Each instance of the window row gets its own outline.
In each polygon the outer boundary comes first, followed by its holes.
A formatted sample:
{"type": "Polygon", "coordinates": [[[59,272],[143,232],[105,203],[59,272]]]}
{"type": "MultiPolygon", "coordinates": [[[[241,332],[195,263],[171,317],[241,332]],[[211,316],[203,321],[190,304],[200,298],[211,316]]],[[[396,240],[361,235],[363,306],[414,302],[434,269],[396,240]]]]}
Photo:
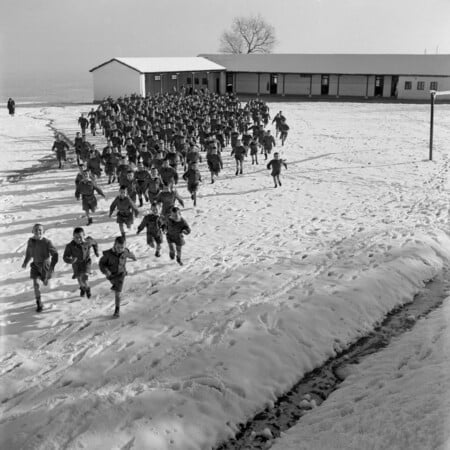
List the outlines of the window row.
{"type": "MultiPolygon", "coordinates": [[[[417,84],[417,90],[425,90],[425,81],[418,81],[417,84]]],[[[430,90],[437,90],[438,88],[438,82],[434,81],[433,81],[431,82],[430,83],[430,90]]],[[[404,85],[405,90],[411,90],[412,88],[412,82],[410,81],[405,81],[405,87],[404,85]]]]}
{"type": "MultiPolygon", "coordinates": [[[[192,79],[191,77],[187,77],[186,79],[186,83],[189,85],[192,84],[192,79]]],[[[202,78],[202,85],[208,85],[208,79],[206,78],[202,78]]],[[[161,81],[161,75],[155,75],[154,78],[155,81],[161,81]]],[[[194,82],[196,85],[200,84],[200,82],[199,78],[195,77],[194,82]]],[[[176,80],[177,79],[177,75],[176,74],[172,74],[171,77],[172,80],[176,80]]]]}

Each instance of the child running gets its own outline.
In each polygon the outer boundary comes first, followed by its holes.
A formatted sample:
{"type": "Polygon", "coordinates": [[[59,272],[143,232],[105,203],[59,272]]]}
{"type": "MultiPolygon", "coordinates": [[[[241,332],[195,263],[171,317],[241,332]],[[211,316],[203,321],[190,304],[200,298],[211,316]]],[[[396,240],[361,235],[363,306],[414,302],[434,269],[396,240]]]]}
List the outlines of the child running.
{"type": "Polygon", "coordinates": [[[110,207],[109,217],[112,217],[113,212],[117,208],[117,220],[122,237],[125,238],[126,234],[124,228],[124,223],[129,230],[134,221],[134,217],[138,217],[139,211],[137,207],[127,194],[127,186],[121,186],[119,190],[119,195],[115,198],[110,207]]]}
{"type": "Polygon", "coordinates": [[[181,217],[181,213],[179,207],[172,207],[170,215],[167,222],[167,233],[166,235],[169,248],[169,255],[171,259],[175,259],[175,249],[176,251],[176,260],[179,265],[183,265],[181,258],[182,247],[185,243],[184,236],[191,232],[190,228],[184,218],[181,217]]]}
{"type": "Polygon", "coordinates": [[[231,155],[232,156],[234,155],[236,163],[236,170],[235,175],[243,174],[243,163],[244,159],[247,155],[247,150],[242,144],[241,140],[237,138],[236,145],[232,150],[231,155]]]}
{"type": "Polygon", "coordinates": [[[147,243],[151,248],[155,248],[155,243],[156,245],[155,257],[160,257],[160,253],[163,236],[163,231],[164,225],[160,215],[158,207],[156,203],[151,204],[151,211],[149,214],[145,215],[137,230],[138,235],[145,227],[147,232],[147,243]]]}
{"type": "Polygon", "coordinates": [[[103,252],[103,255],[99,261],[99,267],[101,271],[112,284],[111,290],[115,291],[115,309],[113,317],[118,318],[120,314],[121,293],[123,288],[124,281],[127,274],[126,269],[126,262],[128,258],[136,261],[135,255],[125,247],[125,238],[122,236],[118,236],[115,240],[113,248],[103,252]]]}
{"type": "Polygon", "coordinates": [[[274,155],[274,159],[271,160],[267,165],[267,169],[272,169],[271,175],[272,175],[274,182],[274,187],[277,188],[277,181],[279,186],[281,186],[281,182],[279,176],[280,176],[282,164],[287,170],[287,166],[283,159],[279,159],[279,153],[275,151],[274,155]]]}
{"type": "Polygon", "coordinates": [[[193,201],[194,206],[196,206],[197,197],[197,193],[200,182],[202,182],[201,175],[196,162],[192,162],[189,167],[187,171],[183,175],[183,179],[187,181],[187,188],[190,194],[193,201]]]}
{"type": "Polygon", "coordinates": [[[223,169],[223,162],[221,157],[216,147],[212,147],[207,155],[207,164],[211,174],[211,183],[212,185],[215,181],[215,177],[217,177],[222,169],[223,169]]]}
{"type": "Polygon", "coordinates": [[[59,134],[58,134],[54,143],[52,147],[52,151],[55,151],[57,159],[59,166],[60,170],[64,168],[64,162],[66,162],[66,153],[69,149],[69,147],[67,143],[63,140],[59,134]]]}
{"type": "Polygon", "coordinates": [[[89,170],[83,168],[82,177],[76,186],[75,196],[78,201],[81,195],[82,203],[82,207],[85,212],[86,216],[88,220],[87,225],[93,224],[93,220],[90,216],[90,211],[95,212],[97,208],[97,200],[95,196],[95,191],[99,193],[103,198],[106,198],[102,190],[96,185],[95,181],[89,178],[89,170]]]}
{"type": "Polygon", "coordinates": [[[73,239],[70,243],[66,245],[63,257],[64,262],[72,265],[73,273],[73,279],[77,279],[80,290],[80,296],[90,298],[91,296],[91,290],[88,282],[88,278],[91,272],[91,267],[92,263],[90,255],[91,248],[92,248],[96,256],[99,257],[97,242],[89,236],[85,238],[84,228],[78,227],[73,230],[73,239]]]}
{"type": "Polygon", "coordinates": [[[58,261],[58,254],[56,249],[51,241],[44,237],[44,228],[42,224],[37,223],[32,228],[33,237],[28,240],[25,257],[22,267],[24,270],[31,259],[32,261],[30,267],[30,277],[33,281],[33,285],[37,307],[35,311],[40,312],[43,310],[43,304],[41,300],[41,295],[39,281],[40,279],[45,287],[53,274],[54,268],[58,261]]]}

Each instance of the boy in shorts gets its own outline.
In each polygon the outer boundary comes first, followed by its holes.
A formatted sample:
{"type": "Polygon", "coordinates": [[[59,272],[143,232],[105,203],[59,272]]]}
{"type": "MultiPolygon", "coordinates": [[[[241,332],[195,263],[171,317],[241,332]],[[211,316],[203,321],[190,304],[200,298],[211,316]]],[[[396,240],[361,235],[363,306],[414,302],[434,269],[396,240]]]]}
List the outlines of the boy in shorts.
{"type": "Polygon", "coordinates": [[[90,298],[91,296],[91,291],[88,282],[88,277],[91,272],[91,267],[92,263],[90,255],[90,250],[92,248],[96,256],[99,257],[97,242],[89,236],[85,238],[84,230],[80,227],[76,227],[73,232],[73,239],[70,243],[66,245],[63,257],[64,262],[72,265],[73,273],[73,277],[71,278],[77,279],[80,290],[80,296],[90,298]]]}
{"type": "Polygon", "coordinates": [[[127,274],[126,269],[126,262],[128,258],[136,261],[135,255],[125,247],[125,239],[122,235],[115,238],[114,247],[104,252],[99,262],[99,267],[101,271],[111,283],[112,287],[111,288],[115,293],[115,309],[113,317],[118,318],[120,314],[121,293],[123,288],[124,281],[127,274]]]}
{"type": "Polygon", "coordinates": [[[44,309],[43,308],[39,283],[40,279],[45,287],[48,283],[48,281],[52,275],[56,264],[58,261],[58,254],[52,242],[48,239],[44,237],[44,228],[42,224],[37,223],[32,228],[33,237],[28,240],[25,257],[22,267],[24,270],[31,259],[32,261],[30,267],[30,277],[33,281],[33,285],[37,307],[35,311],[40,312],[44,309]]]}
{"type": "Polygon", "coordinates": [[[89,176],[89,170],[83,169],[82,175],[81,179],[76,186],[75,196],[77,200],[82,199],[82,207],[86,214],[88,220],[87,225],[93,224],[93,220],[90,216],[90,211],[95,212],[97,208],[97,200],[95,196],[95,190],[104,198],[106,197],[103,192],[89,176]]]}
{"type": "Polygon", "coordinates": [[[160,253],[163,235],[163,230],[164,226],[159,211],[157,204],[153,203],[151,206],[151,210],[150,214],[145,215],[137,230],[138,235],[145,227],[147,232],[147,243],[151,248],[155,248],[155,243],[156,245],[155,257],[160,257],[160,253]]]}
{"type": "Polygon", "coordinates": [[[112,217],[113,212],[117,208],[117,220],[122,237],[125,237],[124,223],[129,230],[134,221],[134,217],[138,217],[139,211],[137,207],[127,194],[127,186],[121,186],[119,190],[119,195],[115,198],[110,207],[109,217],[112,217]]]}
{"type": "Polygon", "coordinates": [[[191,232],[190,228],[185,219],[181,217],[181,210],[177,207],[172,207],[170,216],[167,221],[167,233],[166,235],[169,248],[169,255],[171,259],[175,259],[175,249],[176,251],[176,260],[179,265],[183,265],[181,258],[182,247],[185,243],[184,236],[191,232]]]}

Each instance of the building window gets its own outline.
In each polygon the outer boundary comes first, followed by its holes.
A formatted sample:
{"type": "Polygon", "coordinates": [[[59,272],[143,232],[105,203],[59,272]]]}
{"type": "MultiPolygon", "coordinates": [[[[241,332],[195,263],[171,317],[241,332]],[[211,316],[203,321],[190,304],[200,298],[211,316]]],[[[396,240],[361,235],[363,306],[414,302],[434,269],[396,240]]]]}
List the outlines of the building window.
{"type": "Polygon", "coordinates": [[[172,74],[171,77],[172,80],[176,80],[177,79],[177,75],[176,74],[172,74]]]}
{"type": "Polygon", "coordinates": [[[412,86],[412,82],[410,81],[405,81],[405,84],[404,89],[407,90],[411,90],[412,86]]]}
{"type": "Polygon", "coordinates": [[[430,82],[430,90],[436,90],[437,92],[438,88],[438,82],[434,81],[430,82]]]}
{"type": "Polygon", "coordinates": [[[187,77],[187,84],[190,85],[192,84],[192,78],[191,77],[187,77]]]}
{"type": "Polygon", "coordinates": [[[208,79],[206,78],[202,78],[202,85],[208,85],[208,79]]]}
{"type": "Polygon", "coordinates": [[[196,76],[194,80],[196,85],[200,84],[199,83],[199,78],[197,77],[196,76]]]}
{"type": "Polygon", "coordinates": [[[155,75],[154,78],[155,81],[160,81],[161,80],[161,76],[159,75],[155,75]]]}
{"type": "Polygon", "coordinates": [[[425,88],[425,82],[421,81],[420,81],[418,82],[417,83],[417,90],[424,90],[425,88]]]}

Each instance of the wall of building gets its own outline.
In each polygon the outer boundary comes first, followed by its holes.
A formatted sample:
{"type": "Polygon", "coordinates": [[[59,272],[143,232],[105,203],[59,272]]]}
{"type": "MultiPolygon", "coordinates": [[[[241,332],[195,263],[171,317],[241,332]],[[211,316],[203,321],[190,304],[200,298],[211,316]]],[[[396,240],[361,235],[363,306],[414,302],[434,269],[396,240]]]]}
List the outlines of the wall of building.
{"type": "Polygon", "coordinates": [[[401,76],[397,85],[398,99],[416,99],[425,100],[430,99],[430,82],[437,82],[437,90],[450,90],[450,77],[423,77],[401,76]],[[423,81],[424,85],[424,89],[419,91],[418,87],[418,83],[423,81]],[[410,81],[411,85],[411,89],[405,89],[405,83],[410,81]]]}
{"type": "Polygon", "coordinates": [[[115,98],[133,93],[142,94],[141,89],[141,80],[140,73],[116,61],[113,61],[97,69],[93,73],[94,101],[100,101],[109,96],[115,98]]]}
{"type": "Polygon", "coordinates": [[[365,96],[366,90],[367,77],[363,76],[341,75],[339,82],[339,96],[365,96]]]}
{"type": "Polygon", "coordinates": [[[258,92],[258,73],[237,73],[236,76],[235,92],[245,94],[254,93],[258,92]]]}
{"type": "Polygon", "coordinates": [[[285,74],[285,95],[309,95],[310,92],[311,76],[307,75],[302,77],[300,74],[285,74]]]}

